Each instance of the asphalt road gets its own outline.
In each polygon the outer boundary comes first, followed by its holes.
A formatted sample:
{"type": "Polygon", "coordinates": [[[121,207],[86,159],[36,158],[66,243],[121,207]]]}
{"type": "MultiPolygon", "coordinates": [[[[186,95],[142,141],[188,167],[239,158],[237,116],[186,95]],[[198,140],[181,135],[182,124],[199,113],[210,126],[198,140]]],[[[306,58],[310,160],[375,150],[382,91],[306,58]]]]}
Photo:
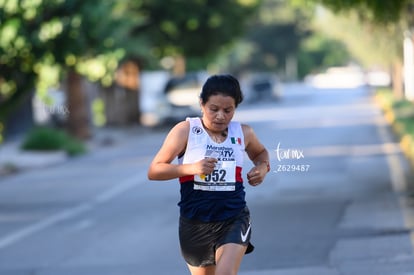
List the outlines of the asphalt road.
{"type": "MultiPolygon", "coordinates": [[[[412,216],[409,197],[406,188],[410,181],[410,169],[373,99],[370,91],[364,88],[346,89],[315,89],[299,84],[285,86],[283,98],[279,101],[265,101],[239,107],[236,119],[251,125],[271,154],[271,171],[263,184],[257,187],[246,186],[248,204],[252,215],[254,252],[244,258],[239,274],[246,275],[345,275],[414,274],[414,262],[411,239],[412,216]]],[[[138,129],[119,134],[113,146],[99,147],[89,154],[51,167],[26,171],[0,179],[0,275],[74,275],[189,274],[180,254],[177,231],[179,190],[178,181],[151,182],[145,177],[148,163],[161,144],[168,128],[154,130],[138,129]]],[[[252,163],[246,162],[244,171],[248,171],[252,163]]]]}

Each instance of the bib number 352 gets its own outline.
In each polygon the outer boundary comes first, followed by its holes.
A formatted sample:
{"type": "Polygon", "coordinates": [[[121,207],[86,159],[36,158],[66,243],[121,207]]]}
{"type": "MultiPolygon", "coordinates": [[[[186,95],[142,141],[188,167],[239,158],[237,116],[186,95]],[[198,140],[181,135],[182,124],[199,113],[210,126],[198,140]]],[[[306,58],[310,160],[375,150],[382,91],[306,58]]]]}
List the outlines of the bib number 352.
{"type": "Polygon", "coordinates": [[[219,170],[213,170],[213,172],[212,173],[205,176],[205,182],[225,182],[226,180],[225,181],[226,174],[226,170],[222,169],[217,169],[219,170]]]}

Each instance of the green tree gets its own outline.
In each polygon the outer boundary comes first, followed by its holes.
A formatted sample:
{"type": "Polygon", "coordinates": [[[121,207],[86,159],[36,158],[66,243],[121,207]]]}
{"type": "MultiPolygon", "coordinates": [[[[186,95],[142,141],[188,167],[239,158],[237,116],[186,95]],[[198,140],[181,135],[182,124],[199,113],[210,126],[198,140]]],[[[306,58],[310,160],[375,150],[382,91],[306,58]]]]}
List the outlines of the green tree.
{"type": "Polygon", "coordinates": [[[259,0],[199,0],[193,1],[177,0],[165,1],[161,0],[125,1],[109,0],[105,1],[95,0],[54,0],[46,1],[0,0],[0,126],[4,127],[7,116],[35,86],[44,90],[62,79],[66,79],[67,96],[69,107],[69,127],[73,135],[83,138],[89,136],[86,105],[81,87],[81,76],[86,76],[93,81],[100,81],[105,85],[110,85],[119,61],[125,56],[139,56],[146,63],[156,67],[155,61],[166,56],[183,56],[195,61],[198,70],[224,45],[232,41],[244,31],[244,24],[259,4],[259,0]]]}
{"type": "Polygon", "coordinates": [[[0,2],[0,123],[2,127],[8,127],[4,124],[8,115],[34,87],[36,82],[40,80],[43,68],[51,67],[62,70],[70,81],[68,92],[70,128],[75,136],[84,137],[88,135],[85,105],[71,103],[83,101],[79,99],[84,96],[79,88],[80,78],[75,74],[83,74],[108,83],[112,73],[106,70],[110,68],[115,69],[120,53],[116,51],[118,39],[122,38],[124,26],[119,19],[123,14],[114,14],[116,2],[111,0],[106,1],[92,0],[84,1],[80,0],[62,1],[58,0],[42,1],[28,1],[8,0],[0,2]],[[101,65],[106,62],[107,66],[101,65]]]}
{"type": "Polygon", "coordinates": [[[312,33],[306,22],[311,19],[311,14],[299,7],[292,7],[287,1],[281,0],[263,0],[258,12],[250,20],[246,34],[236,47],[224,53],[223,56],[227,56],[229,69],[238,73],[245,71],[271,71],[284,72],[287,65],[288,59],[296,60],[302,41],[312,33]]]}
{"type": "Polygon", "coordinates": [[[350,29],[349,23],[357,27],[350,28],[355,31],[354,36],[358,39],[344,39],[359,57],[365,56],[361,60],[367,60],[367,56],[372,57],[374,52],[376,59],[381,61],[388,60],[388,66],[392,68],[393,84],[394,92],[398,98],[402,96],[402,39],[405,31],[410,31],[413,38],[414,18],[412,15],[414,10],[414,0],[396,0],[390,1],[368,0],[350,0],[346,1],[338,0],[291,0],[293,3],[301,5],[314,5],[321,4],[327,7],[337,14],[346,14],[352,21],[348,20],[346,29],[350,29]],[[365,41],[365,45],[361,46],[361,41],[365,41]],[[369,49],[364,51],[362,48],[369,49]]]}
{"type": "Polygon", "coordinates": [[[373,65],[378,65],[386,68],[391,62],[397,58],[401,58],[402,41],[401,39],[403,30],[399,24],[388,25],[387,27],[380,25],[373,24],[372,22],[360,21],[355,13],[350,12],[346,15],[336,15],[325,10],[315,21],[315,28],[321,32],[329,36],[342,41],[352,53],[355,58],[365,67],[369,67],[373,65]]]}
{"type": "Polygon", "coordinates": [[[322,71],[333,66],[342,66],[347,64],[351,59],[350,55],[346,47],[346,45],[339,40],[334,40],[320,33],[315,33],[303,41],[300,48],[298,56],[298,74],[301,79],[310,73],[322,71]]]}
{"type": "Polygon", "coordinates": [[[394,0],[390,1],[374,0],[345,0],[347,1],[339,0],[290,0],[294,3],[300,5],[321,4],[329,8],[336,13],[343,12],[357,12],[359,17],[369,21],[374,21],[379,23],[383,23],[398,22],[403,14],[404,13],[412,9],[411,4],[412,6],[413,0],[394,0]]]}
{"type": "Polygon", "coordinates": [[[204,68],[211,58],[217,54],[218,50],[244,33],[246,23],[251,15],[255,12],[261,0],[197,0],[193,1],[181,0],[171,0],[167,2],[163,0],[144,0],[142,1],[130,1],[128,9],[132,12],[132,16],[140,18],[138,23],[132,32],[132,36],[147,36],[151,46],[151,53],[157,60],[167,56],[176,57],[185,57],[189,64],[195,65],[189,69],[197,69],[204,68]]]}

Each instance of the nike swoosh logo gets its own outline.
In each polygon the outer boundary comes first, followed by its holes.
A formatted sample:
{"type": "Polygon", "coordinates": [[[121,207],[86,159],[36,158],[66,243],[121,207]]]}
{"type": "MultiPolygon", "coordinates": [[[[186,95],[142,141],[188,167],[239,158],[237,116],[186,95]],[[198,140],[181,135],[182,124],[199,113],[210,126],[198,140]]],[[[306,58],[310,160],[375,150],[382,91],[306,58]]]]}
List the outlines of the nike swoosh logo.
{"type": "Polygon", "coordinates": [[[242,242],[246,242],[247,238],[251,228],[251,224],[249,222],[249,226],[245,234],[244,235],[242,231],[241,234],[241,238],[242,242]]]}

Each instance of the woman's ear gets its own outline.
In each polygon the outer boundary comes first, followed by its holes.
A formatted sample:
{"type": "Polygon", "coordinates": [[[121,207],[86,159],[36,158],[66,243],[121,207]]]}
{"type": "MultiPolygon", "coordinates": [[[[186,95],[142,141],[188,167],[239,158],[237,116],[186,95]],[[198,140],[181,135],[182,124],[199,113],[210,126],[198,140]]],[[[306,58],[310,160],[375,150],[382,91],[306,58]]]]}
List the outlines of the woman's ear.
{"type": "Polygon", "coordinates": [[[202,99],[200,98],[199,100],[199,104],[201,112],[202,114],[203,112],[203,108],[202,99]]]}

